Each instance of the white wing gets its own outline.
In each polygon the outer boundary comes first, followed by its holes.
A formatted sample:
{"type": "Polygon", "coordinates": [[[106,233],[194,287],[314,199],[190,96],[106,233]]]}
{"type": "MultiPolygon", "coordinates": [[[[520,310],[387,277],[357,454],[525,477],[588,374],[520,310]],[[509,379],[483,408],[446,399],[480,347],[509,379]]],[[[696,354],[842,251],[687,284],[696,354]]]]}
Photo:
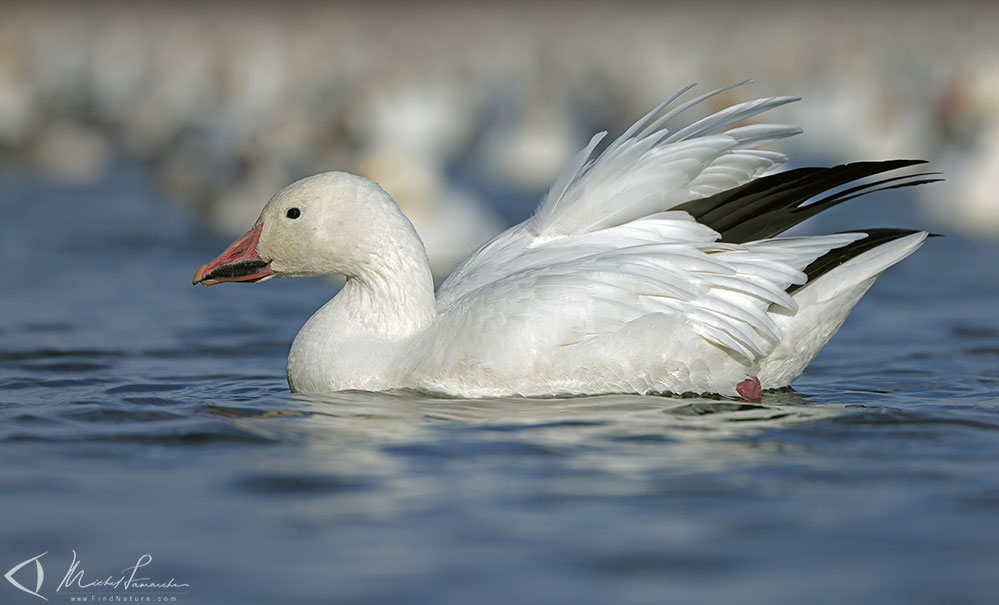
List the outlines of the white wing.
{"type": "Polygon", "coordinates": [[[601,135],[571,159],[533,217],[494,238],[463,263],[439,289],[438,308],[442,315],[486,315],[522,314],[562,318],[557,345],[568,345],[594,335],[612,333],[628,322],[651,313],[667,313],[684,319],[695,333],[752,361],[771,351],[780,334],[766,310],[773,304],[795,311],[794,303],[785,290],[792,283],[804,283],[803,266],[827,251],[863,236],[843,235],[820,238],[769,240],[746,245],[718,244],[719,234],[680,211],[669,211],[673,206],[743,184],[787,161],[781,153],[751,149],[755,145],[799,133],[799,128],[782,125],[753,125],[715,131],[791,101],[794,97],[772,97],[738,104],[674,131],[673,124],[687,109],[726,89],[714,91],[662,113],[685,89],[638,121],[594,160],[590,159],[601,135]],[[556,315],[541,313],[547,297],[558,304],[556,315]],[[536,309],[510,309],[511,299],[536,309]]]}
{"type": "Polygon", "coordinates": [[[535,265],[541,256],[527,253],[562,236],[572,236],[600,231],[668,210],[676,205],[743,184],[785,162],[784,154],[750,148],[755,145],[798,134],[801,129],[786,125],[755,125],[733,128],[721,134],[711,134],[720,129],[797,99],[793,97],[769,97],[732,106],[675,131],[670,130],[691,107],[732,87],[716,90],[691,100],[664,114],[665,107],[693,85],[685,88],[637,122],[596,158],[590,160],[595,148],[605,133],[595,136],[588,146],[571,158],[533,217],[496,237],[465,260],[442,285],[438,292],[438,308],[445,308],[471,291],[535,265]]]}
{"type": "Polygon", "coordinates": [[[786,125],[754,125],[731,129],[721,134],[711,134],[718,130],[784,104],[799,100],[795,97],[770,97],[742,103],[717,112],[675,132],[669,130],[687,109],[731,87],[727,87],[702,95],[656,118],[685,89],[638,121],[593,161],[588,159],[605,133],[595,136],[587,147],[571,160],[537,210],[534,227],[540,235],[568,235],[588,232],[616,225],[671,208],[681,203],[742,184],[785,161],[786,157],[779,153],[750,149],[757,145],[798,134],[799,128],[786,125]]]}

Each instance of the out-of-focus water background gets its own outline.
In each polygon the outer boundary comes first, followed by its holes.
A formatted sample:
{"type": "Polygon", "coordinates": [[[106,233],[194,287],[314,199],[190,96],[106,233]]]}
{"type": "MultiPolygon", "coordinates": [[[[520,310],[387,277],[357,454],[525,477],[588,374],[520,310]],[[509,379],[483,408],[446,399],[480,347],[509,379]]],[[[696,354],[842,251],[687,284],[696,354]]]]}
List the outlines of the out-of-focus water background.
{"type": "Polygon", "coordinates": [[[0,5],[0,573],[0,603],[94,601],[115,596],[189,603],[994,603],[999,589],[999,404],[999,9],[987,4],[573,3],[37,3],[0,5]],[[617,132],[689,81],[711,89],[749,77],[758,83],[727,91],[712,108],[758,96],[793,93],[804,99],[764,118],[799,124],[806,133],[780,145],[796,165],[919,156],[946,175],[946,183],[863,198],[808,223],[807,233],[891,225],[945,233],[884,275],[792,391],[766,394],[759,405],[727,400],[616,396],[545,400],[432,400],[401,393],[290,396],[283,375],[288,346],[301,324],[337,287],[323,280],[276,280],[260,286],[190,287],[191,273],[249,227],[270,195],[296,178],[333,168],[358,172],[384,183],[424,235],[438,276],[492,234],[528,215],[568,156],[600,129],[617,132]],[[145,556],[136,576],[177,586],[109,586],[145,556]]]}

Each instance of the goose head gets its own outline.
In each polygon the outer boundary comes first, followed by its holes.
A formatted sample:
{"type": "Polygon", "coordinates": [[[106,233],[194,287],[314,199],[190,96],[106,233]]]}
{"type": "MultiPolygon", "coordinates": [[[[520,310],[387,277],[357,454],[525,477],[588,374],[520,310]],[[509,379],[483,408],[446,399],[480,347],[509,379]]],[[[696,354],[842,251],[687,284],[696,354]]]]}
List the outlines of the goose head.
{"type": "Polygon", "coordinates": [[[354,276],[364,272],[365,267],[377,261],[378,252],[408,231],[415,235],[411,225],[388,195],[373,181],[344,172],[328,172],[297,181],[276,194],[265,206],[252,229],[239,238],[217,257],[199,268],[194,275],[193,283],[208,286],[224,282],[241,282],[258,283],[276,277],[304,277],[335,274],[354,276]]]}

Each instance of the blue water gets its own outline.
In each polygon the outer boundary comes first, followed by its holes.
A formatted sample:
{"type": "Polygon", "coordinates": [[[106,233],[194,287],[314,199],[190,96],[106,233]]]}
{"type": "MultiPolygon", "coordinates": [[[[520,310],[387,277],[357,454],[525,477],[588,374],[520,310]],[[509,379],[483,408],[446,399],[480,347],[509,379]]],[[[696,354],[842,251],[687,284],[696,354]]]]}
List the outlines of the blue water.
{"type": "MultiPolygon", "coordinates": [[[[0,338],[0,573],[40,554],[45,577],[39,593],[57,604],[75,597],[146,594],[139,588],[78,587],[122,572],[148,553],[143,576],[189,586],[162,588],[153,596],[181,603],[996,603],[999,574],[999,246],[950,237],[935,239],[880,280],[831,344],[789,392],[766,394],[761,405],[722,400],[613,396],[572,399],[475,401],[419,399],[407,394],[348,393],[314,397],[291,396],[284,381],[285,354],[298,327],[331,293],[323,280],[276,280],[263,285],[192,288],[191,273],[228,243],[157,197],[141,169],[124,165],[93,186],[70,188],[15,174],[0,178],[0,259],[3,263],[0,338]],[[83,579],[56,592],[75,554],[83,579]]],[[[885,206],[856,203],[845,216],[852,226],[919,226],[904,200],[888,202],[896,220],[881,221],[885,206]]],[[[0,578],[0,603],[42,603],[0,578]]],[[[33,591],[37,574],[31,562],[11,577],[33,591]]]]}

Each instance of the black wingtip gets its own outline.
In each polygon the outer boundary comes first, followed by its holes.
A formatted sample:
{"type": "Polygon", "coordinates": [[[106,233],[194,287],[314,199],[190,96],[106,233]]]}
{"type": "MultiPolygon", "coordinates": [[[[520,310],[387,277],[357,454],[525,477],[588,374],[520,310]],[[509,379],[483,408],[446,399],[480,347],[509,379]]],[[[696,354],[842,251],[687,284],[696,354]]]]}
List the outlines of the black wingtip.
{"type": "Polygon", "coordinates": [[[860,196],[879,191],[922,185],[943,180],[935,177],[938,173],[918,173],[885,178],[842,189],[847,184],[879,174],[927,163],[924,159],[897,159],[878,161],[861,161],[829,167],[803,167],[758,178],[740,186],[678,205],[673,209],[686,211],[696,220],[720,233],[723,242],[738,243],[773,237],[822,211],[860,196]],[[829,193],[825,197],[811,201],[824,193],[829,193]]]}

